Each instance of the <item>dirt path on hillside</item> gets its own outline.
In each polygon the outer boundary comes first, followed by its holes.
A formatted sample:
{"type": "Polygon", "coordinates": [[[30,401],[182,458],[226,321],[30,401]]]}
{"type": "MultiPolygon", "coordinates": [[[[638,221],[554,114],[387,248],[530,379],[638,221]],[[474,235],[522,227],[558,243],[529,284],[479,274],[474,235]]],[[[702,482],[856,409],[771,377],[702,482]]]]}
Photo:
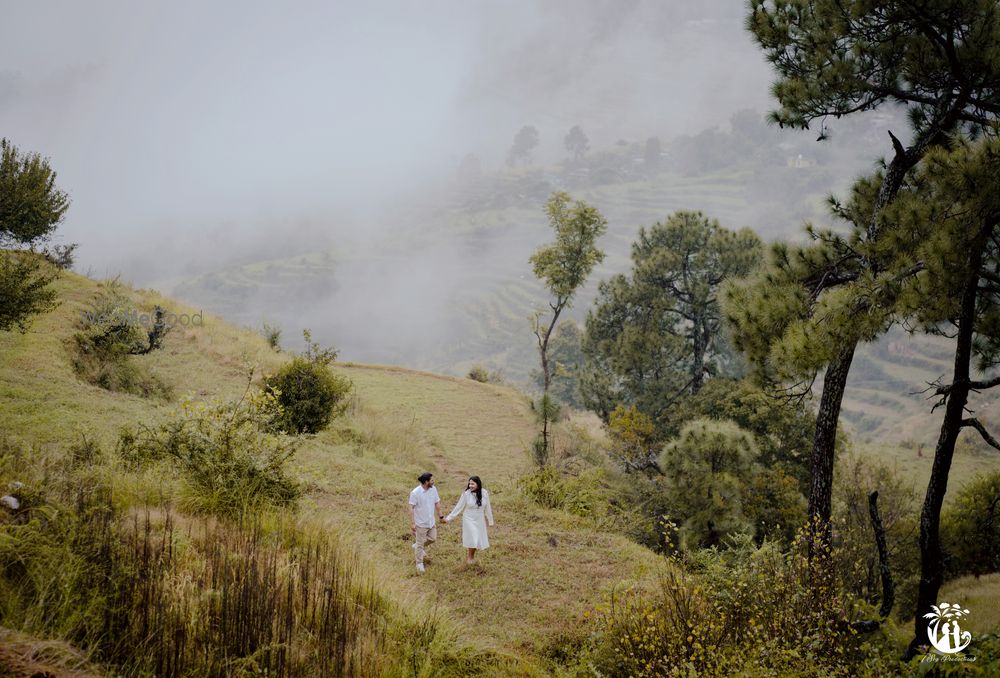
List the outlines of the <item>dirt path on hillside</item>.
{"type": "Polygon", "coordinates": [[[403,420],[422,441],[421,452],[403,461],[359,455],[350,443],[319,443],[303,460],[318,471],[315,511],[357,543],[384,582],[404,600],[419,601],[455,624],[463,641],[503,654],[537,657],[555,642],[585,633],[585,612],[594,608],[612,587],[648,571],[656,556],[620,536],[600,531],[589,522],[558,511],[547,511],[524,499],[516,489],[517,479],[532,468],[526,449],[536,431],[526,403],[511,391],[460,379],[427,380],[416,374],[358,367],[347,370],[366,406],[403,420]],[[491,548],[481,553],[475,566],[466,566],[460,524],[438,525],[439,541],[430,548],[426,574],[418,576],[413,564],[406,500],[421,469],[434,471],[445,514],[451,510],[470,474],[480,475],[493,497],[496,526],[490,530],[491,548]]]}

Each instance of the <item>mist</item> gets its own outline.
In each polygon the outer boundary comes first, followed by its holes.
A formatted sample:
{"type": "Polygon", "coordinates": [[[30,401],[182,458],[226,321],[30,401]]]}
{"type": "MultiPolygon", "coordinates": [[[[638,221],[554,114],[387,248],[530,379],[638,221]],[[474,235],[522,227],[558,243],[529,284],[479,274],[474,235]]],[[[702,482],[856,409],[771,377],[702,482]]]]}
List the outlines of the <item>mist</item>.
{"type": "MultiPolygon", "coordinates": [[[[770,69],[744,29],[744,0],[692,3],[637,0],[517,1],[498,3],[432,2],[169,3],[114,2],[21,4],[4,8],[8,36],[0,46],[0,135],[49,157],[73,203],[56,240],[79,243],[76,269],[97,277],[118,275],[140,286],[156,286],[244,325],[280,322],[290,343],[304,326],[343,349],[342,357],[457,371],[476,359],[499,364],[516,356],[514,372],[523,376],[530,347],[526,317],[543,299],[526,262],[531,251],[550,237],[541,214],[545,193],[526,197],[506,212],[468,207],[469,179],[459,168],[471,156],[484,176],[501,171],[514,134],[522,125],[534,125],[542,138],[532,160],[536,168],[566,160],[562,137],[573,124],[584,127],[593,151],[724,128],[736,111],[770,109],[770,69]],[[517,336],[517,347],[484,346],[517,336]],[[508,300],[494,309],[496,294],[508,300]]],[[[629,241],[639,226],[666,215],[608,201],[599,193],[589,196],[612,222],[608,261],[598,276],[625,268],[629,241]]],[[[797,212],[776,228],[770,213],[734,211],[719,215],[733,226],[752,225],[769,237],[786,234],[797,212]]],[[[695,195],[663,201],[673,209],[703,207],[695,195]]],[[[565,188],[542,168],[537,186],[565,188]]],[[[596,277],[577,305],[578,319],[595,287],[596,277]]]]}

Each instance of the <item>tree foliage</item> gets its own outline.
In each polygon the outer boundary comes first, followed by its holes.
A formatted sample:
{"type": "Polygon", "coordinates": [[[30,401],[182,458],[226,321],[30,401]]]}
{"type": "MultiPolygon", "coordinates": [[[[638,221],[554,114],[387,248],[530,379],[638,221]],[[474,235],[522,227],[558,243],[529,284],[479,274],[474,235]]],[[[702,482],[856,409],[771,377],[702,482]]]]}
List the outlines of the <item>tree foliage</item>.
{"type": "MultiPolygon", "coordinates": [[[[23,153],[5,138],[0,140],[0,247],[31,247],[49,237],[63,218],[69,206],[68,195],[55,186],[56,174],[51,168],[48,160],[35,153],[23,153]]],[[[58,276],[58,269],[43,256],[22,250],[2,250],[0,254],[0,331],[18,330],[26,333],[33,316],[50,310],[56,306],[56,293],[49,285],[58,276]]]]}
{"type": "Polygon", "coordinates": [[[675,436],[684,425],[693,420],[703,418],[732,421],[754,436],[755,443],[760,452],[759,461],[761,465],[779,469],[785,475],[795,479],[800,490],[805,492],[808,487],[808,458],[815,427],[814,417],[806,401],[776,397],[748,380],[720,379],[709,380],[698,394],[682,400],[666,422],[665,433],[669,436],[675,436]]]}
{"type": "Polygon", "coordinates": [[[515,136],[511,147],[507,156],[507,164],[512,167],[520,163],[529,163],[531,159],[531,155],[539,143],[539,135],[538,131],[534,126],[526,125],[521,128],[515,136]]]}
{"type": "Polygon", "coordinates": [[[650,418],[638,410],[634,405],[627,407],[619,404],[610,414],[607,428],[611,442],[610,453],[625,472],[646,470],[651,468],[660,471],[658,464],[659,447],[654,424],[650,418]]]}
{"type": "MultiPolygon", "coordinates": [[[[864,300],[857,305],[842,285],[857,281],[862,289],[883,271],[881,264],[851,245],[876,245],[880,234],[882,210],[892,203],[909,173],[932,148],[947,144],[955,131],[976,134],[990,127],[1000,110],[1000,6],[993,0],[930,0],[926,2],[881,2],[826,0],[751,0],[747,25],[779,75],[772,91],[781,106],[772,116],[779,124],[805,128],[813,121],[874,109],[887,101],[907,104],[914,138],[907,148],[890,132],[894,156],[871,184],[873,197],[866,215],[853,219],[857,231],[852,242],[831,238],[810,251],[798,249],[790,259],[774,253],[778,284],[771,287],[766,275],[756,289],[759,298],[767,303],[767,290],[780,290],[777,304],[769,304],[750,336],[789,335],[800,359],[810,355],[809,321],[803,322],[803,310],[816,312],[823,322],[849,334],[829,361],[824,377],[811,460],[809,508],[813,547],[819,538],[829,545],[835,444],[840,408],[857,341],[884,330],[890,318],[883,312],[890,307],[864,300]],[[795,277],[795,272],[804,262],[807,275],[795,277]],[[825,257],[831,259],[817,271],[815,264],[825,257]],[[846,256],[837,251],[847,243],[846,256]]],[[[821,332],[819,346],[831,335],[821,332]]],[[[818,137],[826,138],[825,126],[818,137]]]]}
{"type": "MultiPolygon", "coordinates": [[[[582,349],[583,329],[573,320],[564,320],[555,329],[549,344],[550,392],[558,401],[582,410],[585,406],[579,393],[579,381],[584,362],[584,357],[582,349]]],[[[533,378],[538,387],[544,388],[544,380],[541,371],[533,371],[533,378]]]]}
{"type": "Polygon", "coordinates": [[[678,436],[665,447],[660,457],[660,466],[665,474],[669,502],[680,522],[681,545],[689,548],[718,546],[726,536],[741,532],[752,533],[753,529],[748,510],[745,479],[749,478],[759,453],[752,435],[731,422],[702,419],[687,423],[678,436]]]}
{"type": "Polygon", "coordinates": [[[575,125],[569,131],[564,139],[564,145],[567,151],[571,154],[574,161],[578,161],[582,159],[589,149],[589,139],[579,125],[575,125]]]}
{"type": "Polygon", "coordinates": [[[66,193],[56,187],[56,173],[51,169],[48,160],[35,153],[23,153],[5,138],[0,140],[0,245],[12,242],[22,245],[35,243],[49,236],[62,220],[69,206],[69,199],[66,193]]]}
{"type": "Polygon", "coordinates": [[[945,549],[949,556],[950,571],[952,575],[972,574],[977,576],[1000,571],[1000,472],[978,475],[961,489],[943,519],[943,526],[945,549]]]}
{"type": "Polygon", "coordinates": [[[588,403],[617,402],[632,404],[657,421],[682,396],[699,391],[706,377],[734,372],[738,367],[724,337],[718,301],[719,286],[728,278],[745,276],[758,264],[762,243],[749,228],[734,232],[696,212],[679,212],[648,229],[642,228],[632,248],[632,270],[630,276],[618,275],[601,283],[594,308],[588,313],[584,345],[588,373],[583,385],[588,403]]]}
{"type": "Polygon", "coordinates": [[[13,250],[0,251],[0,332],[16,329],[23,333],[27,331],[34,316],[49,311],[57,305],[56,292],[49,284],[57,278],[58,270],[42,256],[33,252],[13,250]]]}
{"type": "Polygon", "coordinates": [[[988,124],[1000,110],[1000,8],[994,0],[943,0],[871,2],[856,0],[751,0],[747,26],[780,76],[772,90],[781,107],[771,115],[778,124],[806,128],[814,121],[874,109],[886,102],[907,103],[917,135],[933,126],[940,132],[957,123],[988,124]]]}

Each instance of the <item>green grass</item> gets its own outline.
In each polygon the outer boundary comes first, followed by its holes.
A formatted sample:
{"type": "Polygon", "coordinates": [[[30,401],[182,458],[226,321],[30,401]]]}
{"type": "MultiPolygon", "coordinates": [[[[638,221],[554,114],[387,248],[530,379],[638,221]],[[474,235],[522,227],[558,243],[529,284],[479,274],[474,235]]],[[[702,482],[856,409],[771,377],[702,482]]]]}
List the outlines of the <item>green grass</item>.
{"type": "Polygon", "coordinates": [[[526,448],[535,431],[526,401],[505,387],[399,369],[351,365],[338,368],[358,386],[360,410],[377,412],[394,423],[389,429],[381,425],[382,439],[374,446],[365,444],[364,419],[355,414],[351,425],[363,427],[358,437],[331,430],[312,441],[300,457],[319,489],[310,509],[320,519],[350,516],[350,533],[359,536],[359,546],[405,596],[423,597],[461,625],[480,648],[533,655],[564,635],[579,635],[584,614],[616,583],[642,576],[656,560],[652,554],[619,536],[597,531],[586,521],[536,507],[521,496],[515,486],[520,475],[530,469],[526,448]],[[450,509],[470,475],[480,475],[493,494],[497,526],[491,532],[491,547],[473,569],[465,566],[459,525],[439,526],[439,543],[431,547],[432,563],[423,577],[414,570],[404,501],[418,474],[427,468],[435,474],[446,512],[450,509]]]}

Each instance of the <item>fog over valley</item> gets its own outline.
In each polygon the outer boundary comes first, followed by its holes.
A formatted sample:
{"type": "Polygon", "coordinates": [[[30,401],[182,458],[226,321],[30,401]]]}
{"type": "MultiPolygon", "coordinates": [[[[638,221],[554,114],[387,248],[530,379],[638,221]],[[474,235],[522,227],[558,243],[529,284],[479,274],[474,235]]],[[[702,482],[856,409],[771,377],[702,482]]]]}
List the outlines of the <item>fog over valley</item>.
{"type": "Polygon", "coordinates": [[[803,222],[829,223],[823,200],[873,165],[875,154],[888,150],[885,112],[799,133],[765,124],[771,70],[744,27],[742,0],[697,3],[588,1],[584,2],[426,3],[302,3],[293,11],[264,3],[184,3],[158,7],[129,3],[61,3],[51,23],[52,7],[22,5],[5,11],[20,24],[48,31],[42,42],[34,29],[19,31],[0,46],[0,125],[6,134],[52,158],[73,204],[58,238],[78,243],[76,270],[156,287],[242,325],[278,325],[288,348],[298,348],[301,328],[341,350],[341,359],[406,365],[460,375],[477,363],[523,384],[537,361],[527,317],[545,302],[527,258],[549,236],[542,207],[553,190],[564,190],[595,205],[610,221],[602,244],[608,255],[566,316],[582,321],[600,280],[628,268],[628,249],[640,226],[648,226],[679,209],[701,210],[730,228],[749,226],[766,238],[801,238],[803,222]],[[538,144],[509,164],[513,138],[524,125],[536,128],[538,144]],[[564,141],[574,125],[586,136],[586,152],[574,159],[564,141]],[[837,144],[815,141],[822,132],[837,144]]]}

